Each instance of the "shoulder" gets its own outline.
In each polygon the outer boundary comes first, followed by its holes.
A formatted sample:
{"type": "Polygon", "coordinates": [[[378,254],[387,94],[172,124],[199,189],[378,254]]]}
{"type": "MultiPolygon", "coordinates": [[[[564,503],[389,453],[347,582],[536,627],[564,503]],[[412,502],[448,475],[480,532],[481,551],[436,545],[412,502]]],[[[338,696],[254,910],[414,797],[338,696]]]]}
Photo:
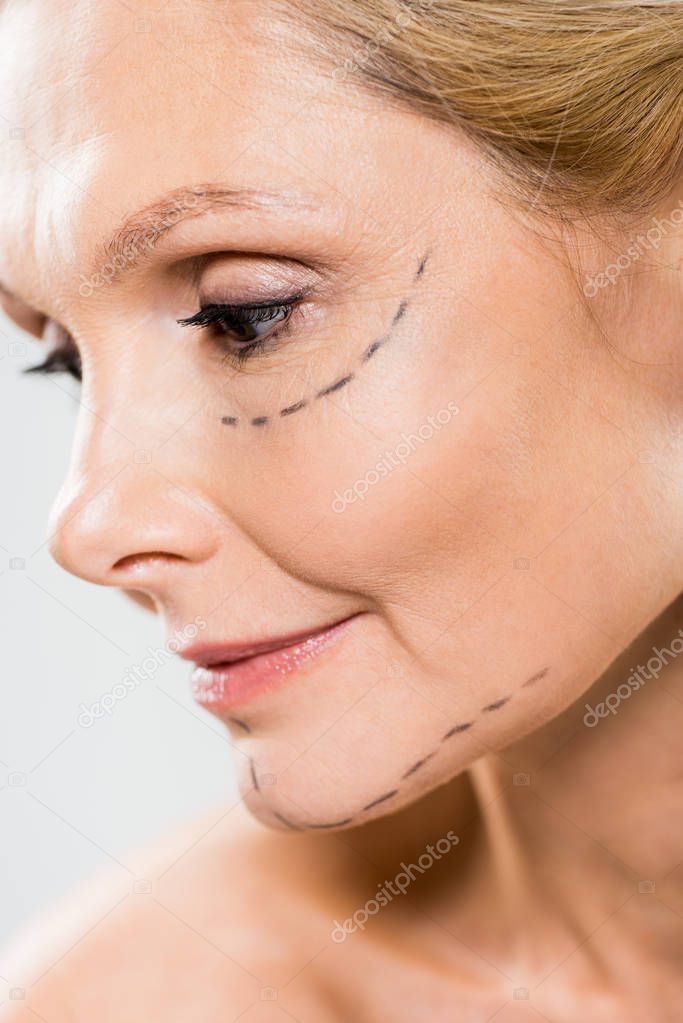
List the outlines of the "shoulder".
{"type": "Polygon", "coordinates": [[[5,1001],[0,1008],[0,1023],[33,1023],[44,1016],[52,1023],[65,1023],[77,1018],[97,1018],[100,1023],[146,1017],[165,1011],[167,1020],[175,1019],[170,1006],[191,1005],[198,1016],[243,1011],[287,977],[292,943],[284,939],[295,923],[305,941],[307,906],[315,919],[315,897],[297,888],[296,853],[291,835],[273,832],[254,822],[241,803],[230,809],[220,809],[161,839],[155,846],[129,855],[123,863],[98,874],[23,930],[0,957],[0,973],[7,981],[5,1001]]]}

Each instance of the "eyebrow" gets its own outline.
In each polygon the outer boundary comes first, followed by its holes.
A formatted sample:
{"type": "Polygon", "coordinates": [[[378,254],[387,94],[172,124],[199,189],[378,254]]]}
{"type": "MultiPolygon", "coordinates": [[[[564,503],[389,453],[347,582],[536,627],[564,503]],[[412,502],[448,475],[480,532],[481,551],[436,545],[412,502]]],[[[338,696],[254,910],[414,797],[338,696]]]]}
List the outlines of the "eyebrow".
{"type": "MultiPolygon", "coordinates": [[[[89,255],[89,271],[83,275],[88,281],[105,271],[107,284],[120,278],[126,270],[132,268],[144,254],[148,253],[180,223],[229,208],[248,210],[286,209],[313,212],[320,209],[320,204],[311,198],[296,192],[276,192],[230,187],[213,183],[206,183],[188,187],[180,187],[127,216],[109,239],[98,244],[89,255]]],[[[18,298],[0,280],[0,293],[12,298],[18,298]]]]}
{"type": "Polygon", "coordinates": [[[217,184],[202,184],[187,188],[179,188],[128,216],[110,238],[95,249],[91,268],[94,275],[106,265],[109,282],[119,276],[125,267],[132,266],[143,253],[150,251],[179,223],[229,208],[252,210],[285,209],[318,210],[320,205],[310,198],[294,192],[273,192],[227,187],[217,184]]]}

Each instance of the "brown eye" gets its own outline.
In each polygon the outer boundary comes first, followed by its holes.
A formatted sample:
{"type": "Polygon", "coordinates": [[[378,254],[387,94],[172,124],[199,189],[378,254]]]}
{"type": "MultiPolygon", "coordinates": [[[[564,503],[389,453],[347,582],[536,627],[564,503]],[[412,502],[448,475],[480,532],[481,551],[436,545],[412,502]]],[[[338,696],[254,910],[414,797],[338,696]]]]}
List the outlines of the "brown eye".
{"type": "Polygon", "coordinates": [[[183,326],[212,327],[217,338],[232,344],[232,353],[242,360],[256,352],[267,339],[275,339],[286,324],[296,304],[302,299],[300,295],[284,301],[249,305],[210,304],[203,306],[195,315],[176,321],[183,326]]]}
{"type": "Polygon", "coordinates": [[[276,325],[285,321],[289,314],[289,308],[284,306],[274,307],[256,307],[252,310],[240,310],[237,316],[234,311],[214,320],[213,323],[221,329],[222,333],[228,335],[233,334],[235,340],[241,342],[251,342],[269,334],[276,325]]]}

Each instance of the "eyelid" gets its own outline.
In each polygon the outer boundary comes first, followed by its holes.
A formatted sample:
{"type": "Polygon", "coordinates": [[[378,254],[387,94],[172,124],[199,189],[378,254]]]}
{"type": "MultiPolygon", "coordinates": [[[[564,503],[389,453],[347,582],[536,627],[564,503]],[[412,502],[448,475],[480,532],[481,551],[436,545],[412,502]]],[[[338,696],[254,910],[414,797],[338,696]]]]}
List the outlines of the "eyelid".
{"type": "Polygon", "coordinates": [[[286,255],[254,251],[244,252],[222,250],[207,253],[192,259],[184,266],[177,266],[183,280],[195,289],[195,295],[202,300],[217,302],[223,301],[227,304],[255,304],[268,299],[285,300],[296,294],[302,293],[311,294],[325,291],[329,286],[329,274],[305,261],[286,255]]]}
{"type": "Polygon", "coordinates": [[[198,299],[200,310],[207,307],[219,307],[231,312],[237,312],[261,309],[266,309],[299,304],[308,296],[308,292],[300,289],[296,291],[261,299],[257,297],[250,299],[243,299],[239,301],[232,301],[215,296],[209,297],[204,297],[200,295],[198,299]]]}

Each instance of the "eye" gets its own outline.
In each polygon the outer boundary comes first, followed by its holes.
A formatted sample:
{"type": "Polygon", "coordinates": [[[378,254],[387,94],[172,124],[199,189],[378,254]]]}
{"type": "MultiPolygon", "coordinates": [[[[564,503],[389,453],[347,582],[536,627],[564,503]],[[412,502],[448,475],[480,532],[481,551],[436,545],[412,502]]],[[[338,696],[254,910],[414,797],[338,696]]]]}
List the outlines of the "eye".
{"type": "Polygon", "coordinates": [[[266,341],[272,342],[283,334],[292,313],[302,296],[298,295],[283,301],[276,301],[249,305],[216,303],[204,305],[197,313],[190,317],[176,320],[182,326],[212,327],[216,337],[229,344],[229,351],[242,361],[264,347],[266,341]]]}
{"type": "Polygon", "coordinates": [[[58,333],[60,338],[59,343],[52,348],[41,363],[27,367],[23,372],[48,374],[59,373],[66,373],[78,381],[82,381],[82,369],[80,353],[66,331],[60,328],[58,333]]]}

